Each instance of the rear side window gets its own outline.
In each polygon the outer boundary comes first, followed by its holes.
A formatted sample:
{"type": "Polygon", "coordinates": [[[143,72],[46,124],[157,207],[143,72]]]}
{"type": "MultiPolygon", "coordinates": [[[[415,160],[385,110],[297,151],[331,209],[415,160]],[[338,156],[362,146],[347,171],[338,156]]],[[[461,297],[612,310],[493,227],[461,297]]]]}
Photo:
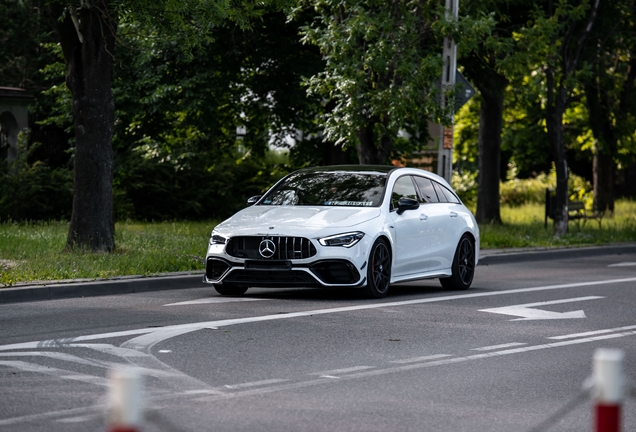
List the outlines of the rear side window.
{"type": "Polygon", "coordinates": [[[436,192],[439,199],[439,202],[444,202],[442,203],[448,202],[446,198],[446,197],[442,191],[442,186],[436,182],[434,181],[431,182],[436,192]]]}
{"type": "Polygon", "coordinates": [[[435,203],[439,202],[439,200],[436,193],[431,180],[421,177],[415,176],[413,177],[418,188],[420,193],[420,203],[435,203]]]}
{"type": "Polygon", "coordinates": [[[458,203],[460,202],[456,196],[447,188],[441,184],[437,184],[439,190],[441,190],[443,194],[444,194],[446,198],[446,202],[453,203],[458,203]]]}

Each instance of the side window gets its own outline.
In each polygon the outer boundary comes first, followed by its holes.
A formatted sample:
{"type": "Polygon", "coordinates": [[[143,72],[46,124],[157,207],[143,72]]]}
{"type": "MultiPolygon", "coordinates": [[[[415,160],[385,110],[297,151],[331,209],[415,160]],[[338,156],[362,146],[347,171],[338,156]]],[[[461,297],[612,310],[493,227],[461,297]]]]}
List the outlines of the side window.
{"type": "Polygon", "coordinates": [[[432,184],[431,180],[417,176],[413,177],[418,188],[420,193],[420,203],[435,203],[439,202],[439,200],[432,184]]]}
{"type": "Polygon", "coordinates": [[[391,209],[397,208],[398,202],[400,198],[404,197],[411,198],[416,200],[418,199],[416,191],[410,176],[403,176],[398,179],[395,184],[391,196],[391,209]]]}
{"type": "Polygon", "coordinates": [[[444,194],[446,198],[446,202],[453,203],[459,203],[459,201],[457,197],[447,188],[445,186],[441,185],[438,184],[439,188],[444,194]]]}
{"type": "Polygon", "coordinates": [[[438,201],[443,203],[448,202],[446,198],[446,197],[442,191],[442,187],[441,185],[434,181],[432,181],[432,184],[436,192],[439,199],[440,200],[438,201]]]}

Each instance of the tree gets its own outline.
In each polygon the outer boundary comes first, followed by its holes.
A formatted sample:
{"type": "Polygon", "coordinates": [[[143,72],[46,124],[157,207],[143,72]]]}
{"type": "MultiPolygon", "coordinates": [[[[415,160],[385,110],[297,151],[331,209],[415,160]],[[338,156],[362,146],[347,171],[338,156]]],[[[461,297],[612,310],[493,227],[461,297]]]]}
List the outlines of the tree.
{"type": "Polygon", "coordinates": [[[554,220],[554,233],[558,236],[566,234],[568,226],[568,168],[564,142],[563,117],[569,102],[570,93],[578,79],[582,61],[581,56],[592,27],[596,19],[599,0],[585,0],[575,6],[567,0],[561,0],[554,4],[551,0],[541,8],[534,9],[532,22],[522,33],[523,41],[527,50],[529,63],[545,77],[546,94],[545,103],[545,118],[549,141],[555,162],[557,178],[554,220]]]}
{"type": "Polygon", "coordinates": [[[143,25],[159,28],[167,34],[180,33],[187,49],[201,41],[210,41],[213,24],[229,19],[247,27],[250,18],[261,14],[265,7],[277,2],[217,2],[212,0],[158,1],[125,0],[67,1],[47,1],[49,11],[60,40],[66,65],[66,83],[72,95],[75,137],[73,208],[67,241],[67,247],[81,246],[96,251],[110,252],[114,247],[113,195],[112,191],[113,165],[112,139],[114,130],[115,110],[112,89],[112,68],[119,22],[137,21],[143,25]]]}
{"type": "Polygon", "coordinates": [[[632,0],[603,3],[599,10],[598,25],[590,37],[593,42],[587,51],[588,59],[591,65],[591,72],[583,83],[589,116],[589,125],[595,138],[593,166],[594,204],[597,211],[613,211],[615,198],[614,190],[616,166],[615,159],[617,158],[620,143],[634,139],[633,134],[636,127],[634,113],[636,106],[633,101],[636,81],[636,3],[632,0]]]}
{"type": "Polygon", "coordinates": [[[320,95],[333,103],[333,110],[325,115],[324,136],[338,145],[357,147],[359,162],[363,164],[385,164],[400,129],[408,131],[414,141],[427,142],[427,121],[431,119],[440,120],[445,116],[436,102],[434,82],[438,79],[442,65],[440,33],[433,28],[443,14],[443,10],[436,1],[398,0],[389,3],[379,0],[317,0],[309,3],[317,12],[317,19],[304,29],[304,41],[318,45],[326,63],[325,70],[313,76],[308,82],[310,92],[320,95]]]}
{"type": "MultiPolygon", "coordinates": [[[[495,0],[486,2],[482,1],[470,1],[462,3],[460,13],[468,15],[491,12],[496,20],[492,33],[478,42],[475,48],[460,57],[460,63],[464,66],[466,75],[475,84],[481,95],[480,106],[478,143],[479,147],[479,171],[476,216],[477,221],[481,223],[494,223],[501,224],[499,186],[501,175],[501,138],[505,91],[509,83],[505,66],[507,56],[514,50],[513,33],[523,25],[528,17],[525,2],[503,2],[495,0]]],[[[460,46],[460,53],[466,50],[460,46]]]]}

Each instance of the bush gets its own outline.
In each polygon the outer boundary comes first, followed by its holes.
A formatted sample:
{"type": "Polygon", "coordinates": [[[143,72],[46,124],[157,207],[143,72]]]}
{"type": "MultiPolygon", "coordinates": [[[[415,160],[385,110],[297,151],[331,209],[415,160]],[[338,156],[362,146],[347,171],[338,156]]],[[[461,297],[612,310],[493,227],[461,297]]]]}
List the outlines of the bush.
{"type": "MultiPolygon", "coordinates": [[[[545,189],[556,189],[556,172],[553,164],[550,174],[542,173],[531,179],[518,179],[516,166],[511,162],[507,175],[508,181],[500,183],[500,204],[516,207],[526,204],[545,204],[545,189]]],[[[568,185],[568,195],[570,200],[583,201],[587,208],[591,210],[593,203],[593,196],[592,185],[582,177],[569,172],[568,185]]]]}
{"type": "MultiPolygon", "coordinates": [[[[517,179],[517,170],[515,165],[511,162],[507,175],[508,180],[500,183],[500,203],[505,206],[516,207],[526,204],[545,204],[545,189],[556,189],[556,174],[554,166],[549,174],[542,173],[533,178],[527,179],[517,179]]],[[[465,171],[461,173],[453,171],[452,185],[462,201],[469,206],[476,204],[478,185],[478,173],[465,171]]],[[[582,177],[569,173],[568,190],[570,200],[583,201],[587,208],[591,210],[593,203],[593,196],[592,185],[582,177]]]]}
{"type": "Polygon", "coordinates": [[[70,219],[72,203],[73,173],[67,168],[52,168],[42,161],[37,161],[31,164],[27,162],[28,154],[27,142],[28,134],[20,132],[18,158],[10,163],[3,161],[0,167],[0,221],[11,220],[15,221],[32,220],[51,220],[70,219]]]}
{"type": "Polygon", "coordinates": [[[473,172],[465,171],[460,173],[453,170],[451,185],[464,204],[472,207],[476,202],[478,188],[477,177],[478,172],[473,172]]]}
{"type": "Polygon", "coordinates": [[[159,158],[146,158],[140,153],[128,155],[125,164],[121,166],[115,174],[114,187],[114,196],[115,216],[117,220],[199,220],[228,217],[245,206],[248,197],[260,194],[289,171],[282,157],[274,152],[263,157],[252,157],[248,155],[218,158],[211,167],[203,157],[195,158],[178,166],[159,158]]]}

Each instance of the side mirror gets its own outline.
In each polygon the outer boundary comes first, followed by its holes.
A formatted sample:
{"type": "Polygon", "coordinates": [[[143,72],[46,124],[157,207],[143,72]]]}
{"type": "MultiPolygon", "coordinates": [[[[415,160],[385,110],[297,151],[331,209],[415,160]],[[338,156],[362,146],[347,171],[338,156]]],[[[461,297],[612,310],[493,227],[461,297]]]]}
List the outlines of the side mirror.
{"type": "Polygon", "coordinates": [[[255,204],[262,196],[263,195],[255,195],[257,196],[253,196],[249,198],[248,198],[247,202],[247,206],[251,206],[255,204]]]}
{"type": "Polygon", "coordinates": [[[411,198],[403,197],[399,199],[398,203],[397,214],[399,215],[403,214],[406,210],[413,210],[419,208],[419,203],[418,201],[411,198]]]}

